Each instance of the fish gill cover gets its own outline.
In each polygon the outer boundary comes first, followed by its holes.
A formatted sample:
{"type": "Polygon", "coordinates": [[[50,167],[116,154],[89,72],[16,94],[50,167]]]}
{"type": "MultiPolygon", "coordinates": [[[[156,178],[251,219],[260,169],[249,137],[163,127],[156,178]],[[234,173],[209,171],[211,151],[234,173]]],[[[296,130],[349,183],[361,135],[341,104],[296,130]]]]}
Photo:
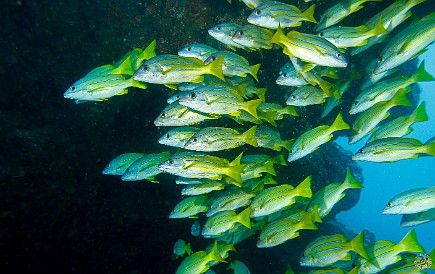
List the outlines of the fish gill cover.
{"type": "MultiPolygon", "coordinates": [[[[376,241],[363,230],[357,236],[335,220],[335,214],[354,207],[363,188],[361,170],[356,161],[390,162],[435,154],[435,144],[405,137],[410,131],[411,124],[429,119],[421,107],[417,111],[418,89],[415,83],[435,80],[425,70],[424,61],[415,69],[415,60],[435,39],[435,13],[428,12],[420,18],[411,21],[412,9],[425,0],[367,1],[307,1],[294,4],[274,1],[243,1],[246,6],[233,0],[232,6],[222,0],[222,4],[234,18],[227,15],[212,20],[200,11],[194,14],[179,13],[180,24],[188,20],[207,26],[209,36],[205,39],[186,31],[185,37],[178,32],[178,52],[168,51],[164,42],[159,45],[153,38],[145,48],[135,48],[113,63],[97,67],[70,86],[63,96],[78,103],[101,102],[129,93],[154,92],[156,102],[148,102],[144,109],[161,105],[161,98],[169,99],[157,117],[150,117],[162,137],[151,140],[145,151],[126,151],[109,162],[102,174],[119,175],[122,181],[144,180],[148,183],[172,184],[174,189],[182,190],[178,200],[169,200],[174,209],[166,217],[194,224],[191,237],[178,241],[174,248],[179,265],[177,270],[161,265],[161,272],[191,273],[222,272],[230,268],[238,273],[266,273],[290,273],[294,271],[333,271],[327,273],[372,273],[401,267],[416,256],[400,254],[424,252],[412,230],[399,244],[387,241],[376,241]],[[350,144],[359,142],[376,130],[380,131],[388,125],[388,130],[372,139],[355,155],[332,142],[339,136],[347,136],[350,144]],[[392,251],[388,257],[375,248],[392,251]]],[[[429,212],[426,222],[433,220],[434,192],[430,189],[406,195],[411,200],[421,192],[423,207],[413,204],[412,210],[397,211],[405,215],[429,212]]],[[[202,1],[179,1],[178,5],[194,6],[202,1]]],[[[158,27],[174,31],[173,27],[162,24],[158,27]]]]}

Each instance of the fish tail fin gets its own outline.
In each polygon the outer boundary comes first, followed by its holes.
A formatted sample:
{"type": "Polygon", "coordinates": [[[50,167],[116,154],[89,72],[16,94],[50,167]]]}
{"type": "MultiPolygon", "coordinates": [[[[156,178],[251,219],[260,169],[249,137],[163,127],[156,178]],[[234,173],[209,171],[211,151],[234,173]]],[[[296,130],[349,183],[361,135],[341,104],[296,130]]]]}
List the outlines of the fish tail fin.
{"type": "Polygon", "coordinates": [[[434,81],[435,79],[434,77],[425,70],[425,61],[422,61],[420,65],[416,71],[412,76],[415,82],[421,82],[430,81],[434,81]]]}
{"type": "Polygon", "coordinates": [[[369,260],[369,257],[365,248],[364,243],[364,231],[361,231],[356,237],[349,242],[349,247],[358,254],[367,260],[369,260]]]}
{"type": "Polygon", "coordinates": [[[338,130],[343,130],[350,129],[350,127],[343,119],[341,112],[337,115],[337,116],[334,122],[333,123],[330,128],[335,131],[338,130]]]}
{"type": "Polygon", "coordinates": [[[185,250],[188,254],[189,255],[193,254],[192,253],[192,252],[191,248],[190,243],[188,243],[185,248],[185,250]]]}
{"type": "Polygon", "coordinates": [[[248,207],[240,213],[237,217],[237,221],[244,226],[250,229],[251,227],[250,215],[251,211],[250,207],[248,207]]]}
{"type": "Polygon", "coordinates": [[[241,139],[244,140],[242,141],[252,146],[257,147],[258,147],[258,143],[255,134],[256,134],[257,126],[254,126],[252,127],[246,131],[241,135],[241,139]]]}
{"type": "Polygon", "coordinates": [[[306,21],[314,23],[318,23],[314,17],[315,4],[314,4],[311,6],[301,14],[301,17],[306,19],[306,21]]]}
{"type": "Polygon", "coordinates": [[[283,154],[280,154],[278,155],[273,158],[271,159],[273,159],[273,163],[280,164],[278,165],[286,166],[288,165],[283,154]]]}
{"type": "Polygon", "coordinates": [[[428,117],[425,110],[425,102],[422,102],[415,110],[411,116],[412,117],[412,121],[417,122],[423,122],[428,120],[428,117]]]}
{"type": "Polygon", "coordinates": [[[134,78],[129,78],[132,79],[132,86],[138,88],[143,89],[147,89],[147,86],[145,82],[141,82],[133,79],[134,78]]]}
{"type": "Polygon", "coordinates": [[[130,54],[124,61],[111,71],[111,74],[118,74],[133,75],[135,71],[135,70],[132,66],[132,57],[130,54]]]}
{"type": "Polygon", "coordinates": [[[277,185],[278,183],[272,176],[271,174],[267,174],[263,177],[262,181],[264,184],[265,185],[277,185]]]}
{"type": "Polygon", "coordinates": [[[293,145],[295,141],[295,139],[292,139],[288,140],[284,140],[283,143],[282,147],[283,147],[288,151],[290,152],[293,145]]]}
{"type": "MultiPolygon", "coordinates": [[[[434,248],[428,253],[430,254],[428,254],[431,259],[433,260],[431,261],[435,261],[435,248],[434,248]]],[[[431,268],[429,268],[434,270],[435,268],[435,264],[432,264],[431,268]]]]}
{"type": "Polygon", "coordinates": [[[416,234],[415,229],[413,229],[396,245],[401,247],[399,249],[408,252],[417,252],[424,253],[425,251],[424,249],[418,242],[416,234]]]}
{"type": "Polygon", "coordinates": [[[213,75],[219,78],[220,80],[225,81],[225,79],[222,70],[222,65],[225,57],[226,56],[222,55],[221,56],[206,66],[207,67],[207,71],[212,75],[213,75]]]}
{"type": "Polygon", "coordinates": [[[305,215],[302,219],[298,224],[299,227],[303,229],[308,229],[317,230],[318,228],[314,223],[312,218],[313,218],[311,214],[305,214],[305,215]]]}
{"type": "Polygon", "coordinates": [[[239,166],[241,163],[240,162],[243,155],[243,152],[239,154],[234,160],[229,163],[229,166],[239,166]]]}
{"type": "Polygon", "coordinates": [[[380,19],[377,23],[374,28],[369,31],[370,35],[375,36],[383,34],[387,34],[388,32],[388,30],[384,28],[382,21],[384,21],[380,19]]]}
{"type": "Polygon", "coordinates": [[[350,171],[349,168],[347,168],[346,175],[344,182],[345,187],[348,188],[364,188],[364,187],[360,182],[356,180],[350,171]]]}
{"type": "Polygon", "coordinates": [[[278,175],[277,174],[275,169],[274,168],[274,163],[276,163],[272,160],[269,160],[264,163],[265,172],[266,172],[274,176],[278,175]]]}
{"type": "Polygon", "coordinates": [[[295,188],[295,192],[299,195],[298,196],[309,198],[313,197],[312,196],[311,183],[311,176],[309,176],[295,188]]]}
{"type": "Polygon", "coordinates": [[[284,108],[284,113],[285,113],[291,116],[299,116],[299,115],[296,110],[295,106],[289,105],[284,108]]]}
{"type": "Polygon", "coordinates": [[[215,261],[222,262],[226,263],[226,262],[221,256],[218,250],[217,245],[217,241],[215,241],[215,242],[212,249],[208,255],[209,259],[209,261],[215,261]]]}
{"type": "Polygon", "coordinates": [[[331,97],[332,97],[331,91],[330,90],[333,86],[333,84],[327,81],[322,79],[323,78],[319,78],[318,85],[326,95],[326,96],[331,97]]]}
{"type": "Polygon", "coordinates": [[[133,68],[137,70],[142,64],[143,60],[147,60],[157,55],[156,54],[155,48],[156,50],[156,40],[153,40],[142,52],[138,57],[135,63],[134,65],[133,63],[133,68]]]}
{"type": "Polygon", "coordinates": [[[407,88],[405,89],[400,89],[390,102],[395,106],[412,106],[412,104],[405,95],[411,91],[411,88],[407,88]]]}
{"type": "Polygon", "coordinates": [[[320,206],[316,205],[312,208],[311,213],[312,219],[314,222],[321,223],[323,222],[319,214],[319,207],[320,206]]]}
{"type": "Polygon", "coordinates": [[[257,100],[253,100],[245,102],[245,106],[244,109],[246,111],[254,117],[258,119],[259,118],[257,114],[257,108],[260,104],[264,102],[264,100],[262,99],[255,99],[257,100]]]}
{"type": "Polygon", "coordinates": [[[275,111],[268,111],[270,112],[266,112],[262,118],[275,127],[277,127],[277,122],[276,124],[275,117],[277,112],[275,111]]]}
{"type": "Polygon", "coordinates": [[[280,42],[288,38],[285,34],[283,30],[279,25],[277,30],[271,39],[270,42],[276,44],[283,44],[280,42]]]}
{"type": "Polygon", "coordinates": [[[264,101],[265,97],[265,94],[267,90],[267,88],[259,88],[258,87],[257,92],[258,90],[257,95],[259,99],[263,99],[264,101]]]}
{"type": "Polygon", "coordinates": [[[262,64],[255,64],[257,65],[250,66],[250,73],[254,78],[258,83],[258,72],[261,65],[262,64]]]}
{"type": "Polygon", "coordinates": [[[431,140],[434,138],[432,138],[429,142],[424,145],[425,149],[424,153],[428,154],[432,156],[435,156],[435,141],[431,140]]]}

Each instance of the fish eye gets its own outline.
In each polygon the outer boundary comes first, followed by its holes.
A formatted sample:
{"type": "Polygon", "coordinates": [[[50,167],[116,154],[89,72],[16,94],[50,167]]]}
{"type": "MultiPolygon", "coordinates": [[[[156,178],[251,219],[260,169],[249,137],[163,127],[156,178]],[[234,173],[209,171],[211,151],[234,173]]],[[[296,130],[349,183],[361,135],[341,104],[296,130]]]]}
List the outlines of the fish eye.
{"type": "Polygon", "coordinates": [[[356,102],[355,100],[354,105],[357,106],[359,102],[357,100],[356,102]]]}
{"type": "Polygon", "coordinates": [[[220,31],[221,29],[220,25],[219,27],[215,28],[220,31]]]}
{"type": "Polygon", "coordinates": [[[193,93],[190,94],[190,98],[193,99],[194,99],[198,96],[195,95],[197,94],[193,92],[193,93]]]}
{"type": "Polygon", "coordinates": [[[174,162],[172,159],[168,160],[167,164],[168,163],[170,165],[174,164],[174,162]]]}
{"type": "Polygon", "coordinates": [[[161,118],[165,118],[166,116],[165,112],[162,112],[160,116],[161,118]]]}
{"type": "Polygon", "coordinates": [[[191,51],[191,47],[187,47],[187,51],[191,51]]]}
{"type": "Polygon", "coordinates": [[[386,205],[389,207],[393,206],[392,205],[392,203],[390,202],[386,205]]]}
{"type": "Polygon", "coordinates": [[[385,60],[383,56],[381,56],[378,61],[379,62],[383,62],[385,60]]]}
{"type": "Polygon", "coordinates": [[[197,137],[193,137],[192,140],[192,142],[197,142],[198,140],[198,138],[197,137]]]}
{"type": "Polygon", "coordinates": [[[337,53],[336,56],[337,57],[341,57],[342,56],[341,53],[337,53]]]}
{"type": "Polygon", "coordinates": [[[323,34],[325,33],[321,32],[320,31],[319,36],[323,37],[325,35],[323,34]]]}
{"type": "Polygon", "coordinates": [[[287,74],[285,73],[284,72],[283,77],[287,77],[287,74]]]}
{"type": "Polygon", "coordinates": [[[144,71],[148,70],[148,66],[144,65],[141,69],[143,71],[144,71]]]}
{"type": "Polygon", "coordinates": [[[261,11],[257,9],[256,11],[255,9],[255,15],[260,15],[261,13],[261,11]]]}
{"type": "Polygon", "coordinates": [[[243,31],[241,31],[241,30],[237,32],[237,35],[243,35],[244,34],[243,31]]]}
{"type": "Polygon", "coordinates": [[[71,91],[74,91],[76,89],[75,86],[72,86],[71,89],[71,91]]]}
{"type": "Polygon", "coordinates": [[[168,134],[166,134],[166,138],[170,138],[170,135],[168,134]]]}

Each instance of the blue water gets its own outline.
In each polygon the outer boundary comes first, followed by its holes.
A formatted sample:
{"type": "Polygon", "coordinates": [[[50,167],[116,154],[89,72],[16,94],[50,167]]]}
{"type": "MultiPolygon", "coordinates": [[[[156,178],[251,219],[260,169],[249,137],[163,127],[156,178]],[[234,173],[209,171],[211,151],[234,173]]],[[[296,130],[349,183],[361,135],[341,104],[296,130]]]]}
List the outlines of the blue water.
{"type": "MultiPolygon", "coordinates": [[[[396,242],[400,241],[406,233],[413,228],[402,228],[400,225],[401,215],[384,215],[381,213],[387,202],[396,195],[408,189],[421,187],[435,185],[435,157],[419,157],[421,158],[400,161],[395,163],[381,163],[359,162],[363,170],[365,189],[361,192],[361,196],[360,200],[356,206],[350,210],[339,214],[337,218],[350,228],[356,231],[360,231],[365,228],[375,232],[377,239],[384,239],[396,242]]],[[[435,82],[420,83],[421,91],[420,102],[426,101],[426,109],[429,119],[427,122],[418,123],[413,126],[414,131],[408,136],[424,142],[435,136],[435,82]]],[[[415,227],[419,242],[423,245],[427,252],[435,248],[435,221],[421,225],[415,227]]],[[[435,56],[435,49],[432,45],[426,53],[421,56],[420,61],[425,59],[426,65],[426,70],[433,75],[435,75],[435,60],[429,56],[435,56]]],[[[355,152],[361,148],[367,140],[367,138],[353,146],[349,146],[347,138],[339,138],[336,142],[345,148],[355,152]]]]}

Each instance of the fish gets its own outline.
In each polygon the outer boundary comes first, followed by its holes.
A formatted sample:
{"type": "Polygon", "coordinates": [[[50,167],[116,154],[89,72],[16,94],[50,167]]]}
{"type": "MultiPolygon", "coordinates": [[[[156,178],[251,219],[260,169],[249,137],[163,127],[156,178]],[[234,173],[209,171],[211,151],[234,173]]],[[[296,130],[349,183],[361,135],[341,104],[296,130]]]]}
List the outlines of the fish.
{"type": "MultiPolygon", "coordinates": [[[[427,0],[396,0],[389,6],[385,9],[378,13],[369,20],[364,23],[369,28],[374,27],[380,20],[384,27],[390,32],[394,30],[398,26],[410,17],[412,16],[411,8],[417,5],[426,1],[427,0]]],[[[386,40],[387,36],[385,34],[370,38],[367,44],[361,47],[355,48],[351,51],[351,55],[355,55],[360,53],[366,50],[375,44],[380,43],[386,40]]]]}
{"type": "Polygon", "coordinates": [[[349,15],[358,11],[363,8],[363,4],[366,2],[380,2],[383,0],[341,0],[336,4],[329,8],[323,13],[319,22],[316,27],[316,31],[319,31],[336,24],[342,20],[349,15]]]}
{"type": "Polygon", "coordinates": [[[288,98],[286,101],[287,106],[288,105],[297,106],[301,107],[302,106],[306,106],[320,104],[324,103],[329,96],[328,96],[320,89],[316,87],[310,85],[308,86],[303,86],[299,87],[294,91],[292,93],[288,98]]]}
{"type": "Polygon", "coordinates": [[[319,217],[323,218],[329,214],[335,204],[336,204],[347,195],[344,192],[348,189],[359,189],[364,188],[353,176],[348,167],[346,172],[346,176],[343,183],[333,183],[326,186],[313,195],[308,204],[305,210],[308,212],[313,210],[317,205],[318,209],[319,217]]]}
{"type": "Polygon", "coordinates": [[[253,25],[244,25],[233,34],[232,40],[239,44],[240,44],[252,50],[267,49],[271,49],[272,45],[270,41],[273,35],[273,33],[271,30],[253,25]]]}
{"type": "Polygon", "coordinates": [[[228,210],[218,212],[210,217],[206,222],[201,233],[205,238],[217,237],[234,227],[237,222],[243,225],[248,228],[251,228],[250,215],[250,209],[249,207],[238,214],[234,211],[228,210]]]}
{"type": "Polygon", "coordinates": [[[413,131],[411,127],[414,123],[423,122],[429,120],[425,110],[425,102],[422,102],[414,111],[410,116],[401,116],[397,118],[382,125],[375,130],[368,141],[369,142],[379,139],[390,137],[402,137],[409,134],[413,131]]]}
{"type": "Polygon", "coordinates": [[[185,82],[203,82],[205,74],[213,75],[222,80],[226,81],[222,72],[222,63],[225,58],[218,58],[213,62],[206,64],[202,61],[198,59],[190,57],[184,57],[176,55],[165,54],[163,55],[158,55],[144,62],[140,68],[133,74],[133,79],[139,81],[143,82],[168,85],[168,87],[185,82]]]}
{"type": "Polygon", "coordinates": [[[376,36],[389,33],[384,27],[381,20],[374,27],[369,29],[367,26],[363,25],[356,27],[332,27],[325,29],[321,30],[318,34],[320,37],[324,38],[333,44],[338,48],[344,48],[359,47],[367,44],[370,38],[376,36]]]}
{"type": "Polygon", "coordinates": [[[248,144],[255,147],[258,147],[256,136],[255,137],[257,126],[254,126],[249,129],[243,133],[240,133],[236,130],[230,128],[220,127],[210,127],[204,128],[195,133],[189,140],[185,143],[184,148],[190,150],[209,152],[212,151],[218,151],[225,150],[241,146],[245,144],[248,144]]]}
{"type": "Polygon", "coordinates": [[[221,182],[217,181],[213,181],[209,182],[205,181],[207,182],[200,184],[192,184],[187,186],[182,189],[181,194],[182,195],[187,195],[191,196],[196,195],[201,195],[209,193],[213,191],[225,189],[225,184],[221,182]]]}
{"type": "Polygon", "coordinates": [[[242,181],[241,177],[241,173],[244,169],[244,165],[240,164],[241,154],[231,162],[225,159],[197,152],[187,151],[183,151],[173,155],[172,157],[158,166],[163,171],[171,174],[189,178],[204,178],[214,180],[221,180],[225,176],[232,180],[229,182],[237,185],[241,185],[242,181]]]}
{"type": "Polygon", "coordinates": [[[201,226],[198,220],[197,220],[192,224],[191,229],[191,235],[195,237],[199,236],[201,231],[201,226]]]}
{"type": "Polygon", "coordinates": [[[326,117],[335,107],[339,105],[343,102],[342,97],[345,92],[348,91],[351,86],[352,80],[353,79],[348,79],[346,80],[338,81],[334,84],[330,90],[330,93],[335,94],[335,96],[326,98],[325,100],[326,100],[325,106],[323,111],[321,117],[322,118],[326,117]]]}
{"type": "Polygon", "coordinates": [[[208,114],[193,110],[183,105],[181,105],[177,102],[174,102],[166,107],[159,115],[154,121],[154,124],[159,127],[160,126],[183,126],[194,125],[207,120],[211,120],[220,118],[220,115],[212,114],[208,114]]]}
{"type": "Polygon", "coordinates": [[[290,31],[286,36],[281,28],[278,28],[271,40],[271,43],[277,44],[283,47],[284,54],[301,59],[301,60],[322,66],[335,67],[347,67],[348,62],[341,51],[329,41],[316,35],[297,32],[298,31],[290,31]]]}
{"type": "Polygon", "coordinates": [[[257,141],[258,147],[267,148],[277,151],[281,151],[283,147],[285,150],[290,151],[294,141],[293,139],[289,140],[282,140],[279,132],[272,129],[264,125],[259,125],[255,133],[255,137],[257,141]]]}
{"type": "Polygon", "coordinates": [[[300,222],[296,224],[289,220],[285,219],[280,220],[272,222],[266,225],[266,227],[261,231],[259,239],[257,243],[257,248],[266,248],[276,246],[281,244],[300,235],[299,231],[303,229],[314,230],[318,229],[314,223],[312,214],[306,214],[300,222]]]}
{"type": "Polygon", "coordinates": [[[190,243],[185,244],[187,243],[184,240],[180,239],[178,239],[174,245],[173,249],[173,253],[178,257],[176,258],[183,257],[186,253],[189,255],[193,254],[190,246],[190,243]]]}
{"type": "MultiPolygon", "coordinates": [[[[236,252],[235,247],[234,249],[234,244],[230,242],[230,243],[225,242],[218,239],[217,244],[217,249],[222,259],[225,259],[229,257],[230,253],[230,251],[236,252]]],[[[210,252],[212,249],[214,245],[215,244],[211,244],[206,248],[205,252],[210,252]]],[[[209,265],[212,266],[213,266],[219,263],[215,261],[216,262],[210,262],[209,265]]]]}
{"type": "Polygon", "coordinates": [[[353,160],[358,161],[385,162],[395,162],[400,160],[417,158],[424,155],[435,156],[435,141],[430,141],[424,144],[418,140],[412,138],[390,137],[375,140],[367,144],[351,157],[353,160]]]}
{"type": "Polygon", "coordinates": [[[267,1],[254,9],[250,15],[248,16],[247,21],[251,24],[271,29],[277,29],[279,26],[283,28],[288,27],[293,27],[300,26],[304,20],[305,21],[314,23],[318,23],[314,18],[314,13],[315,5],[310,6],[308,9],[303,12],[295,6],[275,1],[267,1]]]}
{"type": "MultiPolygon", "coordinates": [[[[277,185],[278,183],[272,176],[270,173],[265,173],[264,177],[262,174],[260,177],[244,180],[242,186],[244,188],[245,188],[254,193],[257,194],[264,190],[265,189],[265,185],[277,185]]],[[[243,176],[242,179],[243,180],[243,176]]]]}
{"type": "Polygon", "coordinates": [[[248,8],[253,9],[264,3],[268,1],[269,0],[241,0],[248,8]]]}
{"type": "Polygon", "coordinates": [[[257,112],[257,108],[263,101],[263,99],[258,99],[246,101],[238,94],[234,93],[231,89],[223,87],[214,87],[208,86],[206,87],[198,88],[178,100],[180,104],[194,110],[210,114],[221,114],[219,115],[227,114],[233,116],[240,116],[240,112],[244,110],[256,118],[258,118],[257,112]]]}
{"type": "Polygon", "coordinates": [[[104,101],[114,96],[118,96],[126,94],[128,92],[128,88],[133,87],[141,89],[146,89],[147,87],[145,83],[141,83],[131,78],[127,79],[122,75],[105,74],[107,75],[92,75],[88,77],[85,77],[76,82],[63,94],[64,98],[77,100],[84,101],[104,101]]]}
{"type": "Polygon", "coordinates": [[[102,172],[102,174],[107,175],[123,175],[129,166],[134,162],[145,155],[144,153],[125,153],[118,156],[114,159],[106,166],[102,172]]]}
{"type": "Polygon", "coordinates": [[[287,62],[283,67],[281,67],[278,78],[276,80],[276,84],[280,85],[291,86],[302,86],[307,85],[309,84],[302,75],[301,75],[297,73],[295,68],[291,62],[287,62]]]}
{"type": "Polygon", "coordinates": [[[141,66],[142,62],[156,56],[155,47],[156,49],[156,40],[154,40],[143,50],[140,48],[136,48],[125,54],[119,61],[114,64],[117,68],[112,71],[112,74],[120,74],[133,75],[136,70],[141,66]]]}
{"type": "Polygon", "coordinates": [[[159,182],[155,178],[156,175],[163,173],[163,171],[158,168],[158,165],[171,157],[173,153],[167,152],[160,153],[153,153],[145,155],[133,162],[127,169],[124,173],[121,178],[122,181],[129,181],[146,180],[157,183],[159,182]]]}
{"type": "Polygon", "coordinates": [[[245,167],[241,174],[242,181],[244,181],[255,178],[261,177],[261,173],[268,173],[272,175],[276,176],[277,174],[274,168],[274,164],[287,165],[283,155],[279,154],[278,156],[272,158],[272,157],[265,155],[262,157],[264,155],[246,155],[242,157],[241,162],[245,167]]]}
{"type": "Polygon", "coordinates": [[[208,209],[210,202],[211,204],[211,199],[204,195],[197,195],[199,196],[195,196],[189,197],[185,199],[178,203],[172,211],[169,216],[169,218],[173,219],[178,218],[196,218],[199,213],[206,212],[208,209]]]}
{"type": "Polygon", "coordinates": [[[234,272],[234,274],[251,274],[251,273],[247,266],[242,262],[238,260],[235,260],[231,262],[231,263],[227,268],[227,270],[232,269],[234,272]]]}
{"type": "Polygon", "coordinates": [[[250,49],[242,45],[235,42],[232,38],[235,33],[241,26],[237,24],[233,23],[221,23],[213,27],[208,30],[208,34],[220,42],[226,45],[233,50],[237,48],[248,50],[250,49]]]}
{"type": "Polygon", "coordinates": [[[301,61],[298,58],[290,56],[289,58],[295,69],[297,74],[303,76],[304,79],[310,84],[314,86],[318,86],[319,87],[329,96],[331,95],[330,89],[333,85],[333,84],[321,78],[320,76],[313,72],[313,70],[307,69],[307,65],[308,67],[309,68],[313,65],[312,64],[306,65],[303,65],[301,61]]]}
{"type": "Polygon", "coordinates": [[[416,188],[407,190],[397,195],[390,200],[384,208],[382,212],[384,214],[412,214],[421,212],[429,210],[435,208],[435,186],[427,186],[429,187],[416,188]]]}
{"type": "Polygon", "coordinates": [[[405,214],[402,216],[401,223],[400,222],[401,227],[407,227],[414,226],[430,222],[434,220],[435,220],[435,208],[433,208],[428,210],[410,214],[405,214]]]}
{"type": "Polygon", "coordinates": [[[407,61],[415,58],[424,52],[426,47],[435,41],[435,12],[434,12],[422,18],[417,22],[409,26],[397,34],[389,41],[380,54],[378,61],[373,73],[378,74],[399,66],[407,61]]]}
{"type": "Polygon", "coordinates": [[[206,216],[209,217],[219,212],[227,210],[235,210],[241,207],[246,206],[250,204],[252,198],[255,197],[255,194],[246,190],[243,188],[238,188],[236,189],[230,189],[220,193],[210,204],[210,209],[207,211],[206,216]]]}
{"type": "Polygon", "coordinates": [[[419,243],[414,229],[405,235],[405,236],[397,245],[393,242],[385,240],[381,240],[376,242],[371,243],[366,246],[366,250],[369,256],[369,260],[361,257],[357,258],[356,263],[358,266],[359,273],[378,273],[384,269],[388,266],[400,261],[402,253],[408,253],[412,252],[425,253],[424,249],[419,243]]]}
{"type": "Polygon", "coordinates": [[[259,116],[262,120],[269,121],[268,115],[272,113],[272,117],[270,117],[273,121],[278,120],[282,120],[284,117],[284,115],[295,116],[299,116],[299,115],[294,106],[287,106],[283,107],[279,104],[275,103],[269,103],[263,102],[258,106],[259,116]]]}
{"type": "Polygon", "coordinates": [[[399,70],[396,68],[389,70],[386,71],[382,73],[376,74],[373,73],[376,65],[377,63],[377,59],[373,59],[366,67],[364,80],[363,83],[360,88],[363,90],[365,90],[372,86],[378,82],[382,79],[395,73],[399,70]]]}
{"type": "Polygon", "coordinates": [[[169,131],[162,136],[158,141],[159,144],[175,147],[183,148],[187,141],[196,133],[201,130],[201,128],[188,126],[183,126],[185,127],[178,127],[169,131]]]}
{"type": "Polygon", "coordinates": [[[409,89],[400,89],[397,93],[390,101],[380,102],[371,107],[358,115],[353,124],[350,133],[349,140],[349,144],[353,144],[359,141],[374,131],[379,123],[390,115],[390,109],[396,106],[412,106],[412,103],[407,99],[406,94],[412,90],[409,89]]]}
{"type": "Polygon", "coordinates": [[[364,231],[362,231],[353,239],[350,242],[347,237],[341,234],[330,235],[326,235],[318,237],[315,240],[308,244],[304,251],[303,255],[300,261],[300,266],[311,267],[324,267],[329,266],[341,260],[351,260],[351,251],[355,252],[364,258],[369,259],[367,252],[364,246],[364,231]]]}
{"type": "Polygon", "coordinates": [[[272,214],[295,203],[296,201],[296,197],[300,197],[311,198],[312,194],[311,187],[311,177],[309,176],[294,189],[293,186],[286,184],[281,184],[275,187],[271,187],[264,190],[257,195],[252,201],[250,205],[251,211],[251,217],[256,218],[261,217],[272,214]]]}
{"type": "Polygon", "coordinates": [[[377,103],[391,100],[397,93],[401,89],[405,89],[412,84],[419,82],[434,81],[435,78],[431,75],[425,70],[425,64],[426,63],[422,62],[416,71],[410,76],[400,76],[389,79],[387,79],[377,83],[376,84],[361,92],[354,101],[349,111],[350,114],[356,114],[368,109],[373,106],[377,103]]]}
{"type": "Polygon", "coordinates": [[[225,76],[236,76],[245,77],[249,74],[256,80],[258,81],[258,76],[257,76],[259,69],[261,65],[259,64],[254,65],[250,65],[247,59],[235,53],[228,51],[219,51],[210,55],[204,62],[205,64],[209,64],[214,62],[219,59],[223,58],[222,65],[222,71],[225,76]]]}
{"type": "Polygon", "coordinates": [[[309,154],[315,151],[323,144],[327,142],[332,138],[335,131],[344,130],[350,129],[349,125],[343,120],[341,113],[339,113],[331,126],[326,125],[322,125],[315,128],[307,131],[297,138],[293,145],[288,157],[287,161],[292,162],[299,159],[304,157],[309,154]]]}
{"type": "Polygon", "coordinates": [[[214,48],[204,44],[197,43],[193,43],[186,46],[179,50],[178,53],[179,56],[196,58],[204,62],[209,56],[215,52],[219,51],[218,50],[214,48]]]}
{"type": "Polygon", "coordinates": [[[192,254],[185,258],[181,263],[177,269],[175,274],[197,274],[206,272],[210,267],[210,262],[226,262],[220,255],[217,249],[217,244],[216,241],[211,251],[208,253],[204,251],[199,251],[192,254]]]}
{"type": "Polygon", "coordinates": [[[416,255],[411,253],[409,254],[405,254],[401,255],[401,260],[385,268],[381,273],[384,274],[425,274],[428,272],[423,271],[423,265],[421,271],[418,267],[418,264],[416,264],[420,258],[422,259],[425,257],[418,255],[416,255]]]}

